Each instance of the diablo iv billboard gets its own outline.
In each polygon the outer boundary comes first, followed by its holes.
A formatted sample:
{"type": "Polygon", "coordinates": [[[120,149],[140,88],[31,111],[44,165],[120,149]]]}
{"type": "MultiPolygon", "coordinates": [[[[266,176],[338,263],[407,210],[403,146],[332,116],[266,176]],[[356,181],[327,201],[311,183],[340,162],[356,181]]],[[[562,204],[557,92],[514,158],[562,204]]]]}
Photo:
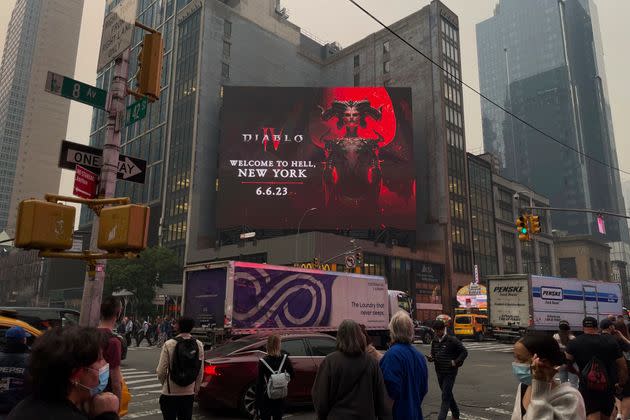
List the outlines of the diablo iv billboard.
{"type": "Polygon", "coordinates": [[[409,88],[362,87],[311,88],[225,87],[222,112],[222,130],[220,142],[217,221],[219,228],[245,225],[249,228],[295,229],[302,219],[301,229],[362,229],[390,227],[402,229],[415,229],[416,196],[413,151],[411,92],[409,88]]]}

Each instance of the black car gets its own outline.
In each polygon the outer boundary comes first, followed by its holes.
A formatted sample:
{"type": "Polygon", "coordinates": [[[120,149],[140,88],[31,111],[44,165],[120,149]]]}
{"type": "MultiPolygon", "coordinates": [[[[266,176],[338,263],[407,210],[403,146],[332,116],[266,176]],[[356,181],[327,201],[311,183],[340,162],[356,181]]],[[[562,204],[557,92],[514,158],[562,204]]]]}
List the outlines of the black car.
{"type": "Polygon", "coordinates": [[[422,324],[416,321],[414,324],[414,341],[420,341],[425,344],[431,344],[433,340],[434,336],[434,332],[432,328],[428,326],[422,324]]]}

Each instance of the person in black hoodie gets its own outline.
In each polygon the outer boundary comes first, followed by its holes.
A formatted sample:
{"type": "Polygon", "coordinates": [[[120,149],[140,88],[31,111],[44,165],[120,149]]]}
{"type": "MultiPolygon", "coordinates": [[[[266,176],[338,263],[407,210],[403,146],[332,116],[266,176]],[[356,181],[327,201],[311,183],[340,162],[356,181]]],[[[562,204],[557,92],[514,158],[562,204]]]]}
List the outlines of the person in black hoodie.
{"type": "Polygon", "coordinates": [[[468,352],[459,339],[446,333],[446,324],[442,321],[438,320],[434,322],[433,328],[435,333],[431,348],[431,354],[428,358],[429,362],[434,362],[439,385],[442,392],[441,410],[438,416],[438,420],[445,420],[450,408],[453,419],[459,419],[460,412],[453,394],[453,389],[458,370],[462,365],[468,354],[468,352]]]}
{"type": "Polygon", "coordinates": [[[18,403],[8,415],[7,420],[118,420],[119,401],[115,395],[107,392],[103,393],[108,381],[109,375],[108,365],[103,358],[101,348],[104,343],[104,338],[96,328],[73,327],[53,328],[37,339],[31,353],[29,369],[32,380],[32,394],[18,403]]]}
{"type": "Polygon", "coordinates": [[[256,389],[256,409],[261,420],[281,420],[283,416],[283,399],[270,399],[267,394],[267,383],[272,373],[269,368],[273,369],[274,373],[287,372],[292,379],[294,375],[294,371],[288,356],[289,355],[281,351],[281,341],[279,335],[270,335],[267,340],[267,355],[259,362],[258,369],[258,375],[256,389]]]}
{"type": "Polygon", "coordinates": [[[0,419],[10,412],[13,407],[24,398],[27,394],[26,384],[27,380],[27,366],[29,349],[26,343],[28,335],[22,327],[15,326],[8,329],[5,334],[5,345],[0,354],[0,419]]]}

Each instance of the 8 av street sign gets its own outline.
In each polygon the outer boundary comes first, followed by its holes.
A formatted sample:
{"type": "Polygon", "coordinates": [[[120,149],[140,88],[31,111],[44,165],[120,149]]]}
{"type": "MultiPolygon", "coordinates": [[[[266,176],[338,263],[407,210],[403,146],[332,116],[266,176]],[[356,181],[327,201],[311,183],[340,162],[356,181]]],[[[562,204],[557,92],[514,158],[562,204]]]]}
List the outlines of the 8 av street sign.
{"type": "Polygon", "coordinates": [[[104,90],[49,71],[47,77],[45,88],[47,92],[87,104],[100,109],[105,109],[107,92],[104,90]]]}
{"type": "MultiPolygon", "coordinates": [[[[72,170],[75,170],[77,165],[79,165],[99,172],[102,165],[102,149],[75,143],[63,140],[62,143],[61,152],[59,160],[59,167],[72,170]]],[[[146,161],[144,160],[120,154],[119,157],[117,177],[119,179],[144,184],[146,173],[146,161]]]]}

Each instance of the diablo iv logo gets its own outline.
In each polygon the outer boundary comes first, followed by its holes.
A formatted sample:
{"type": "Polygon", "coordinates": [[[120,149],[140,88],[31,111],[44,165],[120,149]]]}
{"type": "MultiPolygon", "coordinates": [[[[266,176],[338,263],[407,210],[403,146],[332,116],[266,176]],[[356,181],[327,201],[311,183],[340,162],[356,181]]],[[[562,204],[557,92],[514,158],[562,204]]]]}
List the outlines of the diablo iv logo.
{"type": "Polygon", "coordinates": [[[299,134],[291,136],[284,133],[284,129],[278,129],[271,127],[261,127],[261,133],[245,133],[241,134],[244,143],[261,143],[265,151],[267,151],[267,147],[270,142],[273,146],[273,150],[277,151],[281,143],[301,143],[304,139],[304,134],[299,134]]]}

